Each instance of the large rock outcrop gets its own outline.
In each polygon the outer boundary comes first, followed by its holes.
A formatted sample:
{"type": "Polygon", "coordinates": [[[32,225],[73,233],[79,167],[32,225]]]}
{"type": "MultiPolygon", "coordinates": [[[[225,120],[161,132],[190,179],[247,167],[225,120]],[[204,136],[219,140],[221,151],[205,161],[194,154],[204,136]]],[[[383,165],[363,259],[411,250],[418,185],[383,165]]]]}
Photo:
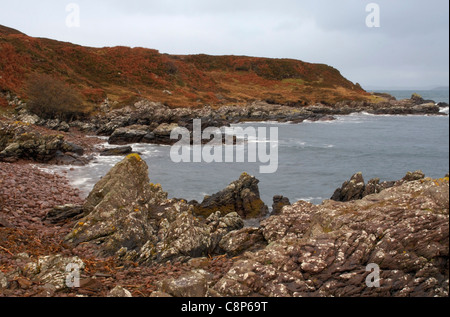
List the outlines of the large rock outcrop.
{"type": "Polygon", "coordinates": [[[220,192],[205,198],[201,204],[196,204],[194,201],[194,212],[199,215],[206,217],[219,210],[224,215],[234,212],[238,213],[243,219],[257,218],[264,217],[268,212],[268,208],[261,199],[258,186],[259,180],[252,176],[246,173],[243,173],[238,180],[232,183],[226,188],[220,192]]]}
{"type": "Polygon", "coordinates": [[[149,204],[159,203],[167,198],[167,194],[162,192],[161,188],[150,184],[147,164],[136,154],[131,154],[110,170],[108,174],[99,181],[89,195],[83,207],[85,215],[70,234],[65,238],[76,245],[85,242],[93,242],[101,245],[104,254],[114,254],[120,249],[125,247],[131,250],[139,248],[154,234],[150,221],[148,212],[149,204]]]}
{"type": "Polygon", "coordinates": [[[147,164],[136,154],[131,154],[111,169],[111,171],[96,184],[83,207],[84,216],[66,238],[68,242],[76,246],[87,243],[98,247],[100,255],[107,256],[114,255],[123,260],[134,261],[144,264],[148,264],[170,260],[206,256],[220,250],[219,245],[223,237],[233,230],[241,229],[244,225],[243,221],[237,213],[232,213],[222,216],[220,212],[213,213],[206,219],[200,219],[194,216],[193,207],[183,200],[167,199],[167,195],[159,185],[150,184],[147,164]]]}
{"type": "Polygon", "coordinates": [[[35,131],[27,124],[21,122],[7,123],[0,121],[0,161],[9,162],[15,162],[22,159],[34,161],[42,163],[81,165],[86,164],[88,160],[81,156],[85,153],[82,148],[64,140],[64,135],[44,135],[35,131]]]}
{"type": "Polygon", "coordinates": [[[280,215],[270,217],[261,224],[262,232],[269,245],[258,252],[247,252],[213,288],[220,296],[345,296],[390,296],[448,296],[449,285],[449,178],[435,180],[427,178],[402,184],[356,201],[344,202],[327,201],[318,206],[305,202],[299,202],[283,209],[280,215]],[[375,281],[372,275],[375,267],[379,268],[380,285],[367,283],[375,281]]]}

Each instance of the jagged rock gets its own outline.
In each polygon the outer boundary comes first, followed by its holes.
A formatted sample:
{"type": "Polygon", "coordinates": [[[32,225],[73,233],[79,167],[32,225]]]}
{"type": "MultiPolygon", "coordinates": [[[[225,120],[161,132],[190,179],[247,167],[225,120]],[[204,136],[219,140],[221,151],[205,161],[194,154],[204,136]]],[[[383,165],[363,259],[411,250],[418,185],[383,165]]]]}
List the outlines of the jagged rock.
{"type": "Polygon", "coordinates": [[[288,198],[287,197],[276,195],[278,196],[274,196],[273,201],[273,206],[272,215],[276,215],[280,213],[283,208],[283,207],[291,205],[291,204],[288,198]]]}
{"type": "Polygon", "coordinates": [[[270,244],[262,250],[255,252],[246,252],[212,288],[221,296],[256,296],[273,297],[308,296],[343,297],[360,296],[369,297],[447,297],[449,289],[449,185],[448,178],[435,180],[423,179],[404,183],[359,200],[342,203],[329,200],[318,206],[303,202],[299,202],[283,209],[281,215],[270,217],[262,223],[263,234],[270,244]],[[372,280],[373,264],[380,268],[380,286],[366,284],[372,280]]]}
{"type": "Polygon", "coordinates": [[[244,222],[237,213],[232,213],[222,216],[220,212],[216,212],[205,219],[196,218],[193,214],[193,207],[184,200],[167,199],[167,193],[163,192],[161,186],[150,184],[148,176],[148,168],[145,162],[136,154],[132,154],[119,163],[101,180],[97,183],[87,199],[83,207],[84,217],[78,221],[72,232],[66,237],[66,241],[76,246],[82,243],[88,242],[99,247],[99,254],[103,256],[115,256],[124,261],[135,261],[144,265],[171,260],[181,260],[213,254],[224,236],[230,232],[243,228],[244,222]]]}
{"type": "Polygon", "coordinates": [[[422,179],[426,177],[422,171],[416,171],[414,172],[408,172],[405,177],[398,181],[386,181],[380,183],[380,179],[378,178],[371,179],[366,185],[363,178],[362,173],[358,173],[352,176],[352,178],[344,183],[341,188],[338,188],[333,195],[331,199],[337,201],[345,202],[353,200],[358,200],[369,195],[375,194],[380,192],[388,188],[401,185],[403,183],[422,179]]]}
{"type": "Polygon", "coordinates": [[[342,187],[336,190],[331,199],[338,201],[346,201],[357,200],[363,198],[363,194],[365,189],[365,182],[363,176],[361,172],[359,172],[351,177],[350,181],[346,181],[342,186],[342,187]]]}
{"type": "Polygon", "coordinates": [[[424,103],[425,101],[419,94],[416,93],[412,94],[412,95],[410,99],[414,104],[419,105],[424,103]]]}
{"type": "Polygon", "coordinates": [[[414,172],[408,172],[405,177],[402,178],[401,183],[406,182],[414,181],[423,179],[425,178],[425,174],[421,171],[416,171],[414,172]]]}
{"type": "Polygon", "coordinates": [[[378,178],[374,178],[369,181],[365,187],[363,192],[362,197],[373,194],[378,193],[382,190],[382,186],[380,184],[380,179],[378,178]]]}
{"type": "Polygon", "coordinates": [[[238,213],[243,219],[258,218],[265,216],[268,212],[268,208],[260,198],[260,195],[258,185],[259,181],[254,177],[246,173],[242,173],[240,179],[230,184],[227,188],[212,196],[206,197],[202,203],[194,205],[194,212],[199,215],[206,217],[217,211],[221,211],[222,215],[234,212],[238,213]]]}
{"type": "Polygon", "coordinates": [[[55,136],[42,136],[36,133],[25,133],[14,139],[14,142],[9,144],[0,153],[0,160],[5,158],[14,159],[27,159],[34,160],[38,162],[48,162],[56,156],[57,152],[61,150],[64,137],[59,135],[55,136]]]}
{"type": "Polygon", "coordinates": [[[22,110],[17,117],[17,120],[22,122],[26,124],[37,124],[42,120],[39,116],[32,114],[28,113],[26,110],[22,110]]]}
{"type": "Polygon", "coordinates": [[[138,249],[150,239],[154,232],[149,220],[149,205],[163,200],[167,198],[167,194],[159,187],[152,186],[149,181],[147,164],[136,154],[132,154],[112,168],[110,172],[97,183],[87,199],[83,209],[86,215],[66,238],[66,240],[76,245],[85,242],[94,242],[102,245],[102,252],[112,255],[125,246],[129,250],[138,249]]]}

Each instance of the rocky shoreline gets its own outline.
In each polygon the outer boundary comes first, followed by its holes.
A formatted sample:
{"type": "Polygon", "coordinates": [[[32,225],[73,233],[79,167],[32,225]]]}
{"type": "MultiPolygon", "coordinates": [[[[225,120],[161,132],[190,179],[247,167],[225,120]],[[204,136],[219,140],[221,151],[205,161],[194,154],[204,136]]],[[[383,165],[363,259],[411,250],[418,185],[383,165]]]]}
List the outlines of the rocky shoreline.
{"type": "Polygon", "coordinates": [[[192,120],[200,118],[204,127],[219,127],[246,121],[302,122],[306,120],[334,120],[333,116],[365,111],[374,114],[424,114],[439,115],[440,105],[413,96],[410,100],[399,101],[391,99],[383,103],[343,103],[337,106],[318,105],[306,107],[271,105],[258,101],[244,108],[232,107],[189,109],[176,109],[144,100],[124,109],[110,110],[105,103],[101,113],[89,120],[68,123],[41,119],[19,107],[13,119],[0,118],[0,297],[74,297],[78,296],[99,297],[208,297],[385,296],[448,296],[449,282],[449,174],[441,179],[426,178],[420,171],[409,173],[401,180],[389,182],[373,179],[366,184],[361,174],[357,173],[320,206],[301,201],[293,203],[283,196],[275,196],[272,215],[259,197],[258,180],[246,173],[222,191],[207,197],[201,202],[171,199],[159,184],[150,184],[148,167],[138,154],[131,154],[129,143],[173,144],[169,133],[177,126],[192,129],[192,120]],[[72,188],[65,177],[46,173],[33,164],[82,165],[88,163],[93,154],[127,156],[99,181],[86,199],[81,198],[80,192],[72,188]],[[370,273],[366,269],[369,264],[377,264],[381,270],[381,287],[371,288],[365,282],[370,273]],[[80,287],[68,287],[66,281],[68,264],[80,269],[80,287]],[[97,137],[109,138],[109,143],[119,147],[99,150],[98,145],[104,141],[97,137]],[[244,221],[257,218],[260,226],[246,226],[244,221]]]}
{"type": "MultiPolygon", "coordinates": [[[[22,159],[57,165],[85,165],[94,157],[90,154],[97,153],[107,156],[123,156],[132,153],[129,144],[140,143],[171,145],[179,141],[170,138],[172,130],[179,127],[188,129],[193,135],[193,119],[201,119],[202,130],[208,127],[224,127],[243,122],[253,122],[270,121],[296,124],[306,121],[326,121],[335,120],[335,116],[363,112],[376,115],[447,115],[439,111],[449,105],[444,103],[438,104],[431,100],[425,100],[414,94],[411,99],[399,100],[386,94],[377,94],[376,97],[384,100],[371,103],[363,101],[341,102],[334,105],[317,104],[308,106],[288,105],[276,105],[261,101],[242,106],[224,106],[217,108],[206,106],[202,108],[171,108],[161,103],[142,100],[124,108],[112,110],[107,100],[99,109],[98,114],[84,120],[67,123],[59,120],[44,120],[29,112],[22,101],[16,108],[12,119],[0,119],[0,162],[15,162],[22,159]],[[94,146],[102,142],[97,137],[107,138],[109,143],[117,148],[99,149],[94,146]],[[91,134],[92,138],[85,137],[91,134]]],[[[207,143],[208,139],[201,142],[207,143]]]]}
{"type": "MultiPolygon", "coordinates": [[[[346,201],[327,201],[318,206],[302,201],[291,204],[280,196],[275,197],[275,203],[282,203],[276,214],[263,218],[259,227],[245,227],[242,216],[248,214],[250,208],[256,210],[252,217],[261,217],[256,178],[245,173],[234,183],[202,204],[212,208],[200,208],[198,203],[177,199],[168,199],[161,186],[149,183],[147,164],[133,153],[114,167],[95,187],[85,200],[80,199],[77,191],[69,188],[64,177],[49,175],[30,165],[0,163],[2,185],[0,194],[0,296],[39,296],[64,297],[68,296],[119,297],[215,297],[368,296],[448,296],[449,178],[429,179],[419,172],[409,173],[401,180],[361,198],[357,195],[346,201]],[[369,274],[366,268],[371,262],[380,265],[382,287],[368,288],[365,282],[369,274]],[[76,263],[81,272],[80,288],[69,288],[65,283],[67,265],[76,263]]],[[[356,174],[336,192],[364,192],[374,180],[361,187],[361,174],[356,174]]]]}

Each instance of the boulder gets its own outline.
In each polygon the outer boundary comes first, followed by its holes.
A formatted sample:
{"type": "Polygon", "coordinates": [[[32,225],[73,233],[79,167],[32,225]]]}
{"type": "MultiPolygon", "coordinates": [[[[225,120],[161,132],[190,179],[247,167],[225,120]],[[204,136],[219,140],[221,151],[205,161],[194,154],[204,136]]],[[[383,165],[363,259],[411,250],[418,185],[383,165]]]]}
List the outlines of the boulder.
{"type": "Polygon", "coordinates": [[[439,113],[440,109],[440,107],[433,102],[431,103],[425,103],[418,105],[413,106],[413,111],[420,114],[432,114],[439,113]]]}
{"type": "Polygon", "coordinates": [[[185,274],[178,278],[170,278],[163,281],[159,291],[160,292],[171,295],[171,296],[181,298],[198,298],[205,297],[207,292],[207,280],[205,274],[201,274],[197,272],[190,272],[185,274]]]}
{"type": "Polygon", "coordinates": [[[64,153],[60,151],[57,151],[53,158],[51,159],[47,162],[48,164],[57,165],[66,165],[79,166],[83,166],[89,163],[90,158],[89,157],[79,156],[79,155],[68,152],[69,153],[64,153]]]}
{"type": "Polygon", "coordinates": [[[144,140],[148,141],[152,139],[152,135],[150,131],[148,126],[136,125],[132,125],[134,126],[122,127],[117,129],[113,132],[108,141],[109,144],[119,145],[123,145],[136,143],[140,143],[144,140]]]}
{"type": "Polygon", "coordinates": [[[415,181],[420,180],[425,178],[425,174],[421,171],[420,170],[418,171],[413,172],[409,172],[405,175],[406,176],[402,178],[399,183],[396,184],[407,182],[415,181]]]}
{"type": "Polygon", "coordinates": [[[177,140],[173,140],[170,138],[171,134],[174,129],[179,128],[179,125],[175,123],[170,124],[166,123],[164,123],[160,125],[154,130],[153,131],[154,138],[153,140],[155,144],[160,144],[169,145],[173,144],[178,141],[177,140]]]}
{"type": "Polygon", "coordinates": [[[76,144],[69,142],[65,141],[62,146],[62,151],[65,153],[72,153],[76,154],[80,156],[84,155],[85,152],[83,148],[80,146],[76,144]]]}
{"type": "Polygon", "coordinates": [[[206,217],[219,210],[224,215],[234,212],[240,215],[243,219],[260,218],[268,214],[268,208],[260,198],[260,195],[258,185],[259,181],[254,177],[246,173],[242,173],[240,179],[232,183],[225,189],[220,192],[205,198],[201,204],[194,204],[194,212],[199,215],[206,217]]]}

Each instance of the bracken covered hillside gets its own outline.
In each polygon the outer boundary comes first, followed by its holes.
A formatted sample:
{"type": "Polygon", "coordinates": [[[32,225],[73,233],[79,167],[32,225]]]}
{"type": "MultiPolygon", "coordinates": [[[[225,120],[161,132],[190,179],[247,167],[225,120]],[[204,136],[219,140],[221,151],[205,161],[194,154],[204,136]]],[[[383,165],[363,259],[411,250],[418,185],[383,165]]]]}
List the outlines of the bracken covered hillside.
{"type": "MultiPolygon", "coordinates": [[[[45,73],[54,75],[80,91],[87,105],[102,102],[106,97],[121,104],[127,104],[138,98],[145,98],[166,103],[171,106],[196,106],[205,104],[216,105],[245,103],[256,100],[263,100],[275,103],[303,105],[320,102],[332,104],[344,100],[359,100],[366,99],[368,95],[358,84],[354,84],[342,76],[338,70],[324,64],[312,64],[290,59],[274,59],[238,56],[212,56],[202,55],[178,56],[163,54],[154,49],[121,47],[91,48],[48,39],[30,37],[16,30],[0,25],[0,94],[10,92],[26,99],[24,88],[28,77],[33,73],[45,73]]],[[[1,100],[0,105],[6,105],[5,100],[1,100]]]]}

